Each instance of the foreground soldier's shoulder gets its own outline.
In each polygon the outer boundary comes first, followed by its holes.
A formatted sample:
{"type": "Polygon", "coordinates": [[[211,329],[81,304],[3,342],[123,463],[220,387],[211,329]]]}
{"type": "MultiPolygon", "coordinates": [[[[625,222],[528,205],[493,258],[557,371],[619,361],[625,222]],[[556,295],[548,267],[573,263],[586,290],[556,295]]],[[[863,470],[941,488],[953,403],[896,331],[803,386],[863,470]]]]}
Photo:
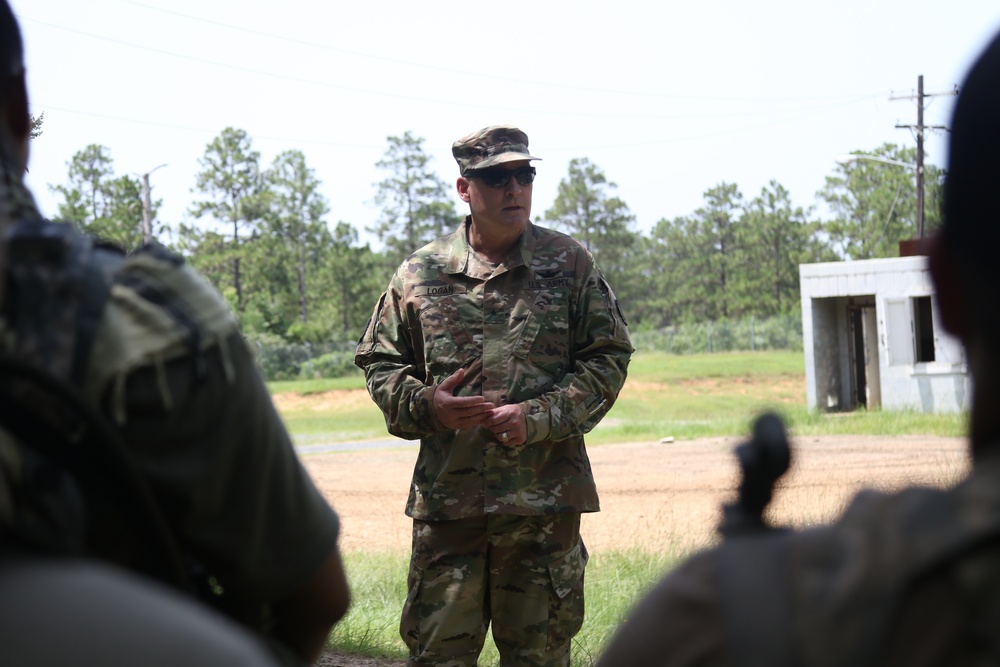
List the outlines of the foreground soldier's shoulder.
{"type": "Polygon", "coordinates": [[[687,665],[719,666],[729,664],[722,623],[717,580],[717,563],[714,551],[707,551],[694,556],[661,580],[627,616],[618,632],[597,664],[600,667],[669,667],[687,665]]]}
{"type": "Polygon", "coordinates": [[[110,295],[102,316],[89,364],[88,387],[92,391],[100,393],[112,379],[121,378],[138,367],[150,364],[160,364],[190,353],[203,351],[223,341],[238,329],[237,322],[228,305],[217,290],[178,256],[161,247],[154,246],[135,253],[126,258],[112,279],[110,295]]]}
{"type": "Polygon", "coordinates": [[[202,326],[211,329],[235,326],[235,320],[229,306],[218,290],[179,256],[159,245],[154,245],[128,256],[114,282],[113,292],[121,299],[134,295],[193,320],[202,326]]]}

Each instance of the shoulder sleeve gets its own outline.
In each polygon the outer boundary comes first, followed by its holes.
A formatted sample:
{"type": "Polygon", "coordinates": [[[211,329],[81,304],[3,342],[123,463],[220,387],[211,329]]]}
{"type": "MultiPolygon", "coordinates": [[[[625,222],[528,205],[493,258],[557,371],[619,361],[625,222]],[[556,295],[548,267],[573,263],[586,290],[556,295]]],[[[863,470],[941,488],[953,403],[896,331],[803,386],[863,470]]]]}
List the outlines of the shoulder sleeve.
{"type": "Polygon", "coordinates": [[[589,432],[613,406],[625,381],[633,349],[625,320],[613,291],[589,254],[581,249],[579,279],[575,311],[571,316],[570,325],[573,329],[573,348],[571,352],[571,369],[550,392],[524,402],[529,444],[546,440],[558,440],[589,432]]]}
{"type": "Polygon", "coordinates": [[[215,574],[222,585],[251,600],[272,601],[292,592],[319,568],[335,547],[339,520],[305,472],[226,302],[200,275],[164,251],[131,256],[114,279],[111,294],[100,325],[89,365],[87,391],[115,420],[182,547],[215,574]]]}
{"type": "MultiPolygon", "coordinates": [[[[237,323],[224,299],[206,280],[177,257],[158,246],[128,257],[112,279],[111,291],[99,325],[88,366],[87,381],[84,387],[86,395],[101,396],[112,386],[120,399],[124,378],[136,368],[154,363],[162,363],[180,356],[202,353],[239,329],[237,323]]],[[[121,422],[120,409],[115,409],[114,417],[121,422]]]]}
{"type": "Polygon", "coordinates": [[[388,432],[403,438],[417,438],[444,429],[434,414],[432,403],[435,388],[432,378],[422,369],[421,356],[413,346],[423,344],[423,340],[413,334],[404,303],[404,284],[397,274],[387,290],[380,298],[358,346],[355,363],[365,371],[367,387],[372,398],[384,414],[388,432]]]}
{"type": "Polygon", "coordinates": [[[339,528],[337,517],[305,471],[247,349],[237,333],[206,350],[201,360],[183,355],[161,365],[142,366],[128,375],[124,406],[126,418],[120,429],[182,548],[242,599],[272,602],[292,592],[320,568],[335,547],[339,528]]]}
{"type": "Polygon", "coordinates": [[[696,665],[703,667],[723,667],[729,664],[725,649],[714,563],[711,551],[696,556],[660,581],[628,614],[597,663],[597,667],[676,667],[696,665]]]}

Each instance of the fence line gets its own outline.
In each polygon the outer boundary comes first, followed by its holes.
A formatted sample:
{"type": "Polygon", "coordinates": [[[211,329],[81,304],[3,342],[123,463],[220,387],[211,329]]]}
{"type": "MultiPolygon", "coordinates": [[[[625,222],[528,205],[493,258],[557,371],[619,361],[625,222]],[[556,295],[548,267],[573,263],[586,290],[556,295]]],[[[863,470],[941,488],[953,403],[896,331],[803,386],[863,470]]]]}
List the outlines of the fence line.
{"type": "Polygon", "coordinates": [[[710,353],[734,351],[803,350],[801,317],[789,315],[761,319],[753,317],[697,323],[681,324],[661,329],[633,332],[632,341],[638,351],[659,351],[677,354],[710,353]]]}

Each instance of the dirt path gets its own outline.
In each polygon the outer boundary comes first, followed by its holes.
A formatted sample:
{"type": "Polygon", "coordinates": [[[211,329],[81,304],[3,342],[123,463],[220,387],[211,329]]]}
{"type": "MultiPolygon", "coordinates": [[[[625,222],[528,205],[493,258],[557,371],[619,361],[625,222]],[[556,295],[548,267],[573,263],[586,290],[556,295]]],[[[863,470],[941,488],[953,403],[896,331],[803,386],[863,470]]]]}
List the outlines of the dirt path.
{"type": "MultiPolygon", "coordinates": [[[[719,508],[737,484],[737,466],[731,452],[738,438],[715,438],[667,444],[643,443],[591,447],[589,451],[602,502],[602,512],[584,516],[583,531],[589,550],[641,548],[655,551],[674,541],[690,549],[712,541],[719,508]]],[[[824,520],[836,514],[851,495],[863,485],[889,489],[910,483],[945,484],[965,473],[968,464],[962,439],[918,436],[883,437],[839,436],[793,440],[794,457],[792,470],[776,495],[774,507],[776,520],[799,525],[824,520]]],[[[328,500],[336,507],[343,520],[342,547],[345,551],[408,551],[411,526],[403,511],[416,451],[409,450],[376,450],[304,456],[305,465],[328,500]]]]}
{"type": "MultiPolygon", "coordinates": [[[[672,547],[690,551],[713,543],[722,503],[728,500],[737,483],[737,466],[731,450],[741,441],[736,438],[715,438],[666,444],[640,443],[591,447],[589,451],[602,502],[602,512],[584,516],[582,533],[590,551],[633,549],[662,551],[672,547]]],[[[920,436],[883,437],[839,436],[793,439],[793,468],[776,494],[772,512],[777,522],[800,526],[827,520],[839,513],[848,499],[860,488],[868,486],[887,490],[909,484],[947,485],[967,472],[968,462],[963,439],[920,436]]],[[[414,449],[333,453],[303,457],[305,465],[343,520],[341,547],[345,551],[396,551],[407,554],[411,529],[403,508],[415,457],[414,449]]],[[[328,667],[395,667],[401,663],[329,653],[319,664],[328,667]]]]}

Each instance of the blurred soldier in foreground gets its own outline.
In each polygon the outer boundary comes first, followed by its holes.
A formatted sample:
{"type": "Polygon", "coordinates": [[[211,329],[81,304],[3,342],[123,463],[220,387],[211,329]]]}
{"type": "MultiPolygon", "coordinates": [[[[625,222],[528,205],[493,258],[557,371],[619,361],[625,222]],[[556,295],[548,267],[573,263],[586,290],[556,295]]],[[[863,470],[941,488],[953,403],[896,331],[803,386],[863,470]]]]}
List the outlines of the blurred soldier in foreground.
{"type": "Polygon", "coordinates": [[[348,590],[337,546],[339,521],[302,468],[226,304],[206,282],[162,247],[148,247],[128,257],[101,247],[69,226],[43,222],[22,180],[28,155],[29,115],[19,27],[5,0],[0,8],[0,614],[0,662],[6,665],[237,665],[299,664],[316,659],[333,625],[347,610],[348,590]]]}
{"type": "Polygon", "coordinates": [[[455,141],[452,152],[459,166],[458,194],[472,212],[457,230],[415,252],[398,269],[360,341],[356,363],[365,369],[370,393],[385,415],[390,433],[422,440],[405,513],[413,518],[412,558],[400,631],[410,650],[409,665],[475,666],[490,623],[503,665],[549,667],[569,664],[571,640],[583,622],[583,584],[587,553],[579,533],[581,513],[599,510],[596,488],[583,438],[611,408],[623,384],[632,348],[616,299],[589,252],[571,237],[535,226],[529,221],[534,170],[526,135],[515,127],[494,125],[455,141]]]}
{"type": "Polygon", "coordinates": [[[601,667],[763,665],[1000,665],[1000,303],[996,294],[1000,286],[1000,210],[997,205],[1000,176],[1000,39],[996,38],[972,69],[958,99],[953,120],[942,230],[930,247],[929,258],[942,325],[964,342],[975,389],[969,442],[974,466],[968,478],[949,491],[913,487],[891,495],[869,492],[860,493],[836,524],[802,532],[747,530],[726,539],[720,547],[697,555],[661,581],[631,613],[598,663],[601,667]]]}

